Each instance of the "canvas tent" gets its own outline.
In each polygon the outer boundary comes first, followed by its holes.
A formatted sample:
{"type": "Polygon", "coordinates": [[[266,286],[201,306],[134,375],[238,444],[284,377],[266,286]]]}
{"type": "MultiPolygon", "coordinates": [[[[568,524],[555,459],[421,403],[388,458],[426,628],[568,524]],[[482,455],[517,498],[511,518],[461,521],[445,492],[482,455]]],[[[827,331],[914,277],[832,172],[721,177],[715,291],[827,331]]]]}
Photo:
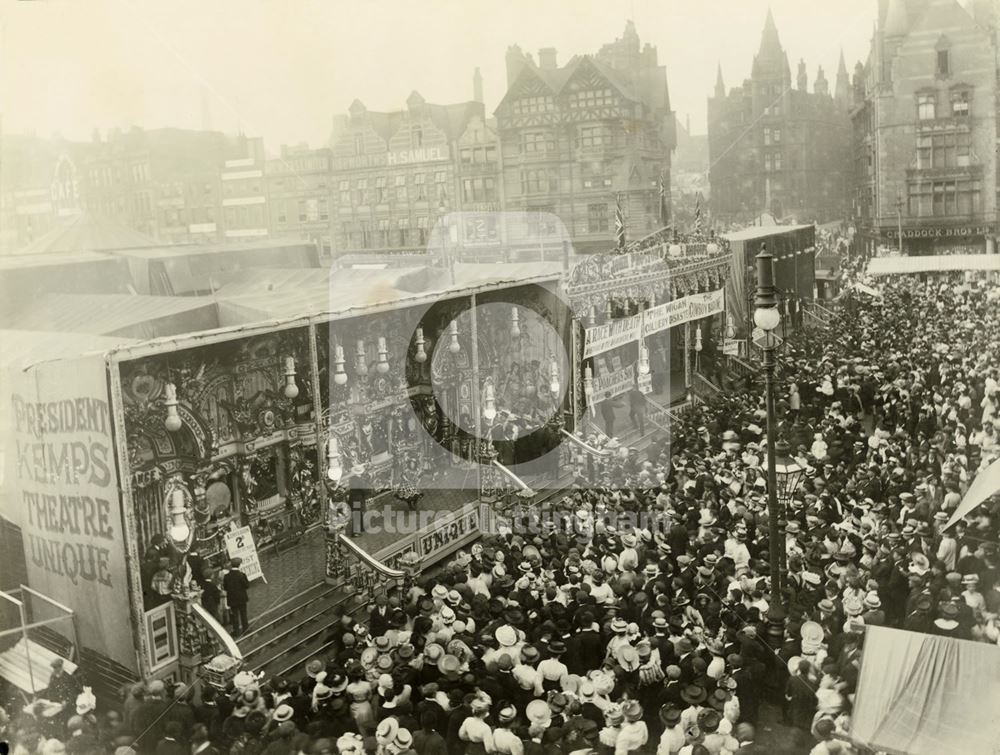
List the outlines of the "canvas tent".
{"type": "Polygon", "coordinates": [[[940,755],[944,753],[993,753],[1000,742],[1000,718],[997,714],[997,702],[1000,698],[1000,646],[877,626],[867,628],[850,732],[855,742],[889,755],[940,755]]]}
{"type": "Polygon", "coordinates": [[[945,527],[947,529],[966,516],[979,505],[995,494],[1000,494],[1000,459],[999,458],[978,474],[945,527]]]}

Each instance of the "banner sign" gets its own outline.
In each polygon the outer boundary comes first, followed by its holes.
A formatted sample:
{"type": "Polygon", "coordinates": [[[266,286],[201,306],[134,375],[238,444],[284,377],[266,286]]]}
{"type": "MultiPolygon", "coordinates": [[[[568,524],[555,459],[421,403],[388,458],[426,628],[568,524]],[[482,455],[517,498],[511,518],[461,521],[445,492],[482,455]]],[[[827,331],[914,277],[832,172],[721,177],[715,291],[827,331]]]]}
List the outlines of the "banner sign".
{"type": "Polygon", "coordinates": [[[715,291],[683,297],[651,308],[638,315],[620,319],[598,326],[585,329],[584,360],[636,340],[654,334],[683,323],[721,313],[724,309],[724,288],[715,291]]]}
{"type": "Polygon", "coordinates": [[[225,542],[227,553],[230,559],[235,558],[240,558],[242,562],[239,569],[244,573],[250,582],[260,578],[266,583],[266,579],[263,574],[258,554],[250,527],[244,526],[225,533],[225,542]]]}
{"type": "Polygon", "coordinates": [[[617,319],[605,324],[585,329],[585,336],[584,359],[589,358],[637,340],[640,334],[641,318],[640,314],[625,318],[617,319]]]}
{"type": "Polygon", "coordinates": [[[439,559],[444,552],[452,550],[472,537],[478,537],[480,530],[480,511],[478,506],[473,506],[457,513],[451,519],[435,525],[427,531],[419,534],[419,549],[422,560],[425,565],[439,559]]]}
{"type": "Polygon", "coordinates": [[[622,369],[593,378],[593,394],[595,403],[626,393],[635,386],[635,365],[634,363],[622,369]]]}
{"type": "Polygon", "coordinates": [[[137,665],[130,619],[123,530],[105,365],[100,356],[73,361],[40,364],[23,371],[10,370],[10,393],[3,398],[11,403],[5,450],[6,462],[4,514],[21,527],[25,553],[28,586],[75,611],[80,643],[137,672],[137,665]]]}

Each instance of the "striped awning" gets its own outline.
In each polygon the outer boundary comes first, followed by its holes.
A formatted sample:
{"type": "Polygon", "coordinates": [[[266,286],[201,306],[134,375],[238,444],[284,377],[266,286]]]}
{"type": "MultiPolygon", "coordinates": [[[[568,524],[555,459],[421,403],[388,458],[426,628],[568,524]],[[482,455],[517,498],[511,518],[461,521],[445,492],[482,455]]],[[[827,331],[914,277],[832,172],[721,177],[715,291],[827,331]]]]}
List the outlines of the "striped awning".
{"type": "Polygon", "coordinates": [[[1000,271],[1000,254],[969,254],[965,255],[903,256],[877,257],[869,262],[867,273],[873,275],[911,274],[931,272],[967,271],[1000,271]]]}

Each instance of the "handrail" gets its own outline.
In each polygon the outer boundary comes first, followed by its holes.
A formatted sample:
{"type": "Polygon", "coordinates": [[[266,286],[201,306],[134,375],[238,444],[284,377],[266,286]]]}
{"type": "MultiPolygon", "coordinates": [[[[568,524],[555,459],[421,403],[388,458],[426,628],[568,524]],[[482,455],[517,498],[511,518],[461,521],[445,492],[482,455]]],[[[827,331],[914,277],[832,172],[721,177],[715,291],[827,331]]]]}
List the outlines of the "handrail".
{"type": "Polygon", "coordinates": [[[519,487],[523,491],[532,491],[533,489],[528,485],[518,476],[503,464],[494,459],[491,463],[519,487]]]}
{"type": "Polygon", "coordinates": [[[405,575],[404,571],[391,568],[387,566],[380,561],[371,556],[368,552],[361,548],[349,537],[342,532],[338,537],[340,543],[350,551],[355,557],[361,561],[363,565],[376,572],[387,579],[402,579],[405,575]]]}
{"type": "Polygon", "coordinates": [[[669,432],[668,424],[673,418],[669,409],[645,394],[641,395],[652,411],[647,410],[646,421],[653,425],[663,432],[669,432]]]}
{"type": "Polygon", "coordinates": [[[70,608],[27,586],[22,584],[19,589],[26,591],[31,594],[59,609],[70,615],[73,615],[74,611],[70,608]]]}
{"type": "Polygon", "coordinates": [[[563,428],[561,428],[561,433],[565,436],[572,442],[582,448],[589,453],[599,456],[607,456],[610,452],[606,449],[599,449],[592,446],[563,428]]]}
{"type": "Polygon", "coordinates": [[[735,364],[745,371],[752,374],[756,374],[760,371],[751,364],[736,356],[729,356],[728,359],[734,364],[735,364]]]}
{"type": "Polygon", "coordinates": [[[712,394],[716,394],[721,392],[721,388],[711,381],[700,372],[695,372],[694,377],[699,381],[705,384],[705,385],[712,394]]]}

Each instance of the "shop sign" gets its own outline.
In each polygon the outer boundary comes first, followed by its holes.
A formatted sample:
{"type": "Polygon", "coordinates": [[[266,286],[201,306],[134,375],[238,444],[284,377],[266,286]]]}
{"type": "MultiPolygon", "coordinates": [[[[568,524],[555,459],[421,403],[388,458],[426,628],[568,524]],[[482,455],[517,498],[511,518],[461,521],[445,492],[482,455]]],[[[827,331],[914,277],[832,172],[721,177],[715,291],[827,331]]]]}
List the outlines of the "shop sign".
{"type": "Polygon", "coordinates": [[[420,553],[424,566],[460,545],[470,538],[478,535],[480,531],[480,513],[477,505],[460,513],[452,519],[432,526],[427,532],[420,535],[419,542],[420,553]]]}
{"type": "Polygon", "coordinates": [[[390,166],[405,165],[415,163],[431,162],[448,160],[449,158],[447,150],[441,147],[431,147],[429,148],[423,148],[390,152],[387,155],[387,164],[390,166]]]}
{"type": "MultiPolygon", "coordinates": [[[[989,225],[975,225],[973,226],[937,227],[917,228],[904,228],[902,234],[904,239],[941,238],[952,238],[982,236],[991,235],[995,229],[989,225]]],[[[899,234],[897,229],[884,230],[883,236],[890,238],[898,238],[899,234]]]]}
{"type": "Polygon", "coordinates": [[[263,574],[258,554],[250,527],[244,526],[230,531],[225,534],[225,541],[227,553],[230,559],[235,558],[240,558],[242,562],[239,569],[244,573],[251,582],[257,579],[262,579],[266,584],[266,579],[263,574]]]}
{"type": "Polygon", "coordinates": [[[637,383],[639,391],[644,394],[648,394],[652,392],[652,378],[651,374],[646,374],[644,375],[639,375],[637,383]]]}
{"type": "Polygon", "coordinates": [[[743,345],[744,341],[739,339],[725,339],[723,346],[723,354],[727,356],[740,356],[743,350],[743,345]]]}

